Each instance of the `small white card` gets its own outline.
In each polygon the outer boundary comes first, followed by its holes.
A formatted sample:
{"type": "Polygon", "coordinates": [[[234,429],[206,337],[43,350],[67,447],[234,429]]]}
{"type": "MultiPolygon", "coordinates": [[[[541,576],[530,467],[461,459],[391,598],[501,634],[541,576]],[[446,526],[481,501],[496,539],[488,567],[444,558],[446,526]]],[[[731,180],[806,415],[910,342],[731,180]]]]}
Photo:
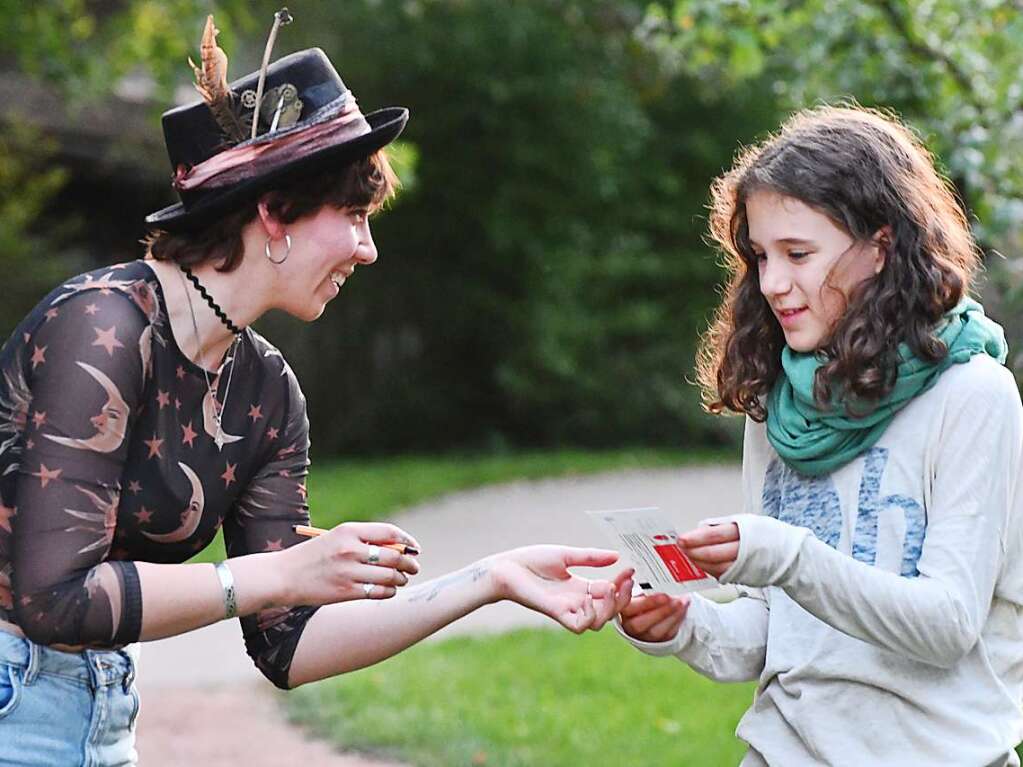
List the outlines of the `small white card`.
{"type": "Polygon", "coordinates": [[[678,594],[718,587],[716,579],[695,565],[678,545],[678,536],[671,521],[656,508],[647,508],[595,511],[586,512],[613,542],[615,547],[636,570],[634,581],[643,592],[678,594]]]}

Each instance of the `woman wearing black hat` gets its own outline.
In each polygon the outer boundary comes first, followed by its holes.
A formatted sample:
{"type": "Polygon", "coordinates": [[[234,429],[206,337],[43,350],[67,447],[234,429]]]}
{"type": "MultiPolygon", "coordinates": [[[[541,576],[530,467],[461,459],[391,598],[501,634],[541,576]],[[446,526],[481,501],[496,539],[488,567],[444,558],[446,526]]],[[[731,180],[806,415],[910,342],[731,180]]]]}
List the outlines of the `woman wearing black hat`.
{"type": "Polygon", "coordinates": [[[249,326],[266,311],[278,308],[308,321],[317,318],[353,272],[377,259],[367,217],[392,193],[395,180],[381,149],[401,132],[409,114],[402,108],[363,114],[324,54],[316,49],[296,53],[228,86],[225,63],[209,19],[197,78],[204,101],[165,113],[163,124],[181,203],[151,215],[150,258],[86,273],[59,286],[22,322],[0,352],[0,763],[133,764],[137,642],[183,633],[225,618],[240,616],[248,652],[270,681],[283,689],[378,662],[483,604],[508,598],[551,616],[572,630],[599,629],[630,597],[629,571],[609,583],[570,576],[567,567],[611,565],[615,553],[542,545],[499,554],[392,598],[417,570],[412,536],[388,523],[348,523],[307,541],[294,529],[309,522],[305,491],[309,442],[304,397],[283,356],[249,326]],[[229,559],[215,566],[183,563],[208,544],[223,525],[229,559]]]}

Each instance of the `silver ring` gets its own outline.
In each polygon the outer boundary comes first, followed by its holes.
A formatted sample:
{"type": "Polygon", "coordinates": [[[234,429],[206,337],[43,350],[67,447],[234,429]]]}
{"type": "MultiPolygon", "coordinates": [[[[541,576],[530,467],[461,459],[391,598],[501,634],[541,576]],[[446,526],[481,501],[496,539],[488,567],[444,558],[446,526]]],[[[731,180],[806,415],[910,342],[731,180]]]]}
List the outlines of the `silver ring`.
{"type": "Polygon", "coordinates": [[[362,586],[363,591],[366,598],[369,598],[371,594],[373,588],[373,584],[367,583],[363,583],[362,586]]]}
{"type": "Polygon", "coordinates": [[[370,545],[369,549],[369,553],[367,561],[368,564],[378,564],[380,560],[379,555],[381,550],[379,546],[375,545],[370,545]]]}

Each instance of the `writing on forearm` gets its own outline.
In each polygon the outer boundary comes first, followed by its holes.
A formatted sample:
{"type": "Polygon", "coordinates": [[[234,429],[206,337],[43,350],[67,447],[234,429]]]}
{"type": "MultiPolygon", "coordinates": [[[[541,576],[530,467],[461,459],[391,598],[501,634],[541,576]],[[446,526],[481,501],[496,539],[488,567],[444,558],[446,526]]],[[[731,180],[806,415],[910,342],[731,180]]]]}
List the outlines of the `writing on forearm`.
{"type": "Polygon", "coordinates": [[[475,583],[482,579],[489,570],[485,565],[479,564],[467,569],[450,574],[418,587],[414,587],[403,592],[408,602],[428,602],[433,600],[444,590],[454,585],[468,581],[475,583]]]}

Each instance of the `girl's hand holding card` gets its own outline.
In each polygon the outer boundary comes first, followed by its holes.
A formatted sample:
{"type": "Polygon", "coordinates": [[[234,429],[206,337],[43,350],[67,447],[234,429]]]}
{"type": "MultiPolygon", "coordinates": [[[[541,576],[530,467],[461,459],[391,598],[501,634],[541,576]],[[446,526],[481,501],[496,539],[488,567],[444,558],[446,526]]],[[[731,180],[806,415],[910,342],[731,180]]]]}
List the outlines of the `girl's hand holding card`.
{"type": "Polygon", "coordinates": [[[738,555],[740,535],[738,526],[735,522],[718,523],[708,520],[695,529],[678,537],[679,545],[694,564],[717,579],[733,565],[738,555]]]}
{"type": "Polygon", "coordinates": [[[690,597],[686,595],[673,596],[661,593],[637,596],[620,612],[622,629],[630,636],[641,641],[650,642],[664,642],[670,640],[676,636],[684,619],[690,603],[690,597]]]}

